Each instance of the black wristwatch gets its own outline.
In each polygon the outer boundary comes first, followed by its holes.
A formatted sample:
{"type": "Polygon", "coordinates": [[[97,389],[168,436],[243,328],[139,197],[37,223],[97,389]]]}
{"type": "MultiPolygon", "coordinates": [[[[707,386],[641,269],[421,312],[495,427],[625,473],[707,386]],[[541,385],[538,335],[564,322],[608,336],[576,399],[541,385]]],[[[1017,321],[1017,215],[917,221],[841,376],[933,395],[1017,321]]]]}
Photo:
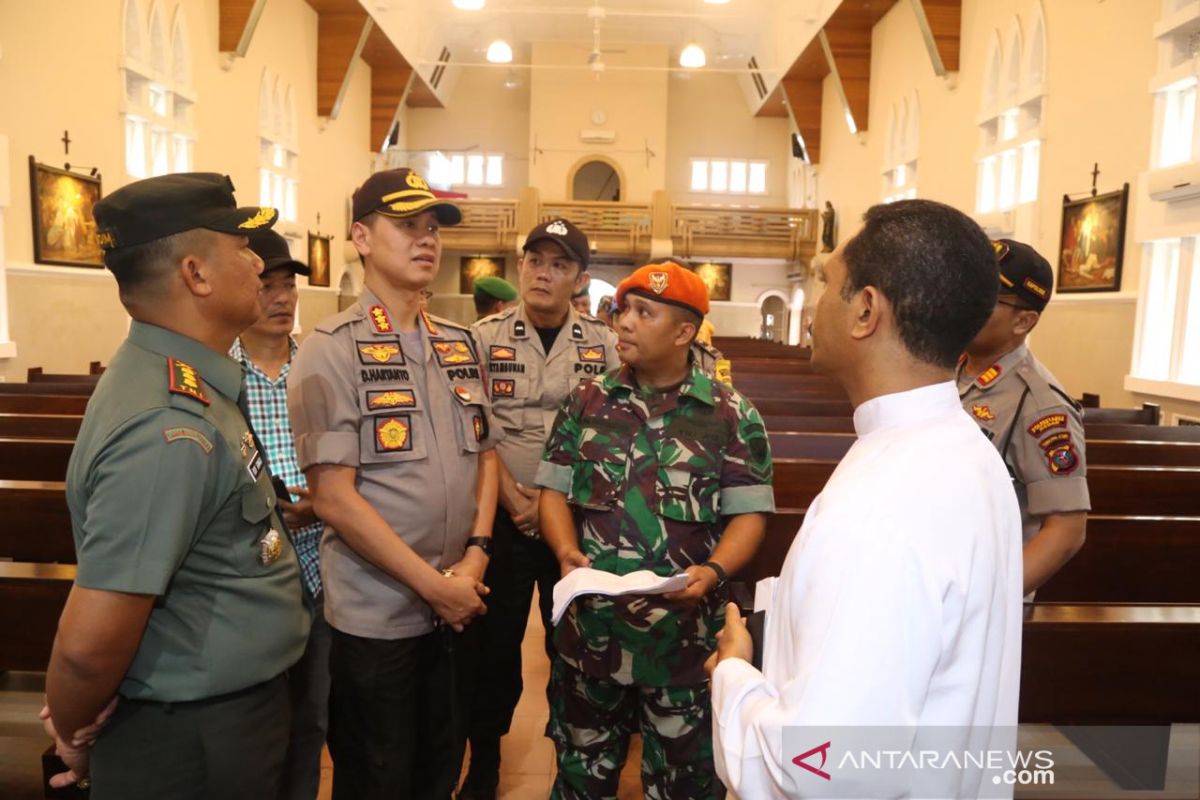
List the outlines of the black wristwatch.
{"type": "Polygon", "coordinates": [[[718,579],[715,589],[720,589],[724,587],[728,580],[727,574],[721,565],[713,561],[706,561],[699,566],[711,568],[710,569],[714,571],[718,579]]]}
{"type": "Polygon", "coordinates": [[[492,554],[492,537],[488,536],[475,536],[467,539],[464,551],[471,546],[478,546],[489,558],[492,554]]]}

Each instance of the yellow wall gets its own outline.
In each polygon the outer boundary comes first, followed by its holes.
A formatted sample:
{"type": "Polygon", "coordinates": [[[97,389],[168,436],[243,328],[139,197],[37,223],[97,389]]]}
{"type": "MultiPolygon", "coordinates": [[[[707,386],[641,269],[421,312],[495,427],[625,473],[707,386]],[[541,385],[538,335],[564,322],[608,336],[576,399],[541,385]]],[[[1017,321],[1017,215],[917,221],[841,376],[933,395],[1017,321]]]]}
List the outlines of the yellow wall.
{"type": "MultiPolygon", "coordinates": [[[[43,366],[52,371],[81,372],[92,359],[107,362],[129,323],[115,296],[115,283],[107,272],[33,265],[27,159],[31,153],[44,163],[60,164],[62,129],[72,131],[71,163],[99,166],[107,193],[130,181],[124,173],[123,121],[118,109],[122,93],[120,70],[122,3],[118,0],[95,0],[85,3],[0,3],[0,133],[9,137],[8,171],[12,206],[4,210],[11,338],[17,343],[17,358],[0,360],[0,377],[23,381],[27,366],[43,366]],[[70,61],[55,61],[53,53],[71,53],[70,61]]],[[[299,223],[277,228],[304,241],[305,232],[317,229],[316,215],[320,212],[322,233],[338,235],[332,252],[339,252],[349,194],[369,173],[372,159],[368,150],[370,69],[359,62],[338,119],[324,122],[316,116],[316,15],[304,0],[277,0],[267,4],[247,56],[224,70],[217,48],[218,4],[213,0],[178,0],[187,15],[194,87],[197,95],[195,169],[231,174],[241,202],[252,206],[258,202],[258,100],[260,77],[264,68],[290,82],[296,101],[300,155],[299,223]]],[[[341,262],[333,259],[331,289],[302,289],[301,324],[306,331],[335,309],[341,262]]],[[[161,0],[169,27],[177,2],[161,0]]]]}
{"type": "MultiPolygon", "coordinates": [[[[887,123],[893,105],[917,95],[921,117],[917,189],[920,197],[942,201],[972,213],[975,205],[975,155],[980,146],[978,127],[984,70],[992,36],[1007,43],[1014,20],[1018,20],[1028,45],[1037,0],[963,0],[961,69],[952,81],[934,76],[910,4],[898,3],[876,26],[873,33],[869,129],[851,136],[831,78],[824,85],[820,183],[823,196],[838,209],[840,239],[853,235],[866,208],[880,199],[887,123]]],[[[1041,169],[1031,243],[1056,266],[1062,196],[1089,190],[1093,162],[1100,162],[1100,190],[1116,189],[1148,166],[1153,109],[1147,83],[1155,68],[1156,49],[1151,30],[1161,11],[1159,3],[1142,0],[1055,0],[1044,3],[1046,28],[1046,68],[1041,169]]],[[[1122,389],[1133,341],[1135,305],[1131,296],[1138,288],[1140,249],[1132,234],[1138,199],[1131,193],[1122,295],[1053,300],[1031,342],[1036,353],[1071,393],[1098,392],[1106,405],[1134,405],[1141,402],[1122,389]]]]}

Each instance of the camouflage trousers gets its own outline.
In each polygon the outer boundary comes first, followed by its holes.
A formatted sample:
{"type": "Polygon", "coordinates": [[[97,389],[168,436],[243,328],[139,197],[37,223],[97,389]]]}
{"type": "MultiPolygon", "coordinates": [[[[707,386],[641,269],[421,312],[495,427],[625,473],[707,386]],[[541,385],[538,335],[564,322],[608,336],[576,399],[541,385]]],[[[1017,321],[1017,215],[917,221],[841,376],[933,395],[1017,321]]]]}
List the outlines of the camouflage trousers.
{"type": "Polygon", "coordinates": [[[557,657],[552,666],[549,734],[557,750],[557,774],[551,797],[590,800],[617,797],[619,777],[627,755],[630,735],[637,729],[642,735],[642,760],[641,773],[644,797],[660,800],[723,798],[725,790],[716,777],[713,763],[711,702],[709,684],[683,686],[649,687],[617,683],[585,675],[557,657]]]}

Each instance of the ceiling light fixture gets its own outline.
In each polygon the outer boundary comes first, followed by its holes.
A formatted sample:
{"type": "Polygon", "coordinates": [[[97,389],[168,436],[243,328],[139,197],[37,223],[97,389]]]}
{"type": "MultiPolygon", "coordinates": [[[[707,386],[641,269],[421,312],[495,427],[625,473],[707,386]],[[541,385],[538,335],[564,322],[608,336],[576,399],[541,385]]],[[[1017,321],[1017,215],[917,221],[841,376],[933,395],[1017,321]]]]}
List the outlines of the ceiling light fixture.
{"type": "Polygon", "coordinates": [[[690,43],[681,51],[679,58],[679,63],[681,67],[692,69],[704,67],[706,63],[706,56],[704,51],[698,44],[690,43]]]}
{"type": "Polygon", "coordinates": [[[487,47],[486,58],[488,62],[502,64],[512,62],[513,58],[512,48],[508,43],[501,39],[496,39],[487,47]]]}
{"type": "Polygon", "coordinates": [[[461,10],[472,11],[477,11],[484,8],[486,0],[452,0],[453,6],[461,10]]]}

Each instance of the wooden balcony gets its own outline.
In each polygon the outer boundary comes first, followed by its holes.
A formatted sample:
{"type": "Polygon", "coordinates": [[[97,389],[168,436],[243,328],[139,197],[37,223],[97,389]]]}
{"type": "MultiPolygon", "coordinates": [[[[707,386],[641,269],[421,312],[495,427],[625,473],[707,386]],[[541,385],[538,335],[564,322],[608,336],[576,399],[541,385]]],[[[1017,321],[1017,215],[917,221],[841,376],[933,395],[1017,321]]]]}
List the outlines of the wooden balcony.
{"type": "Polygon", "coordinates": [[[672,207],[672,241],[675,255],[685,258],[696,256],[779,258],[796,261],[812,258],[816,247],[818,211],[809,209],[765,208],[718,208],[703,206],[677,206],[672,207]]]}
{"type": "Polygon", "coordinates": [[[441,229],[444,249],[497,253],[517,251],[519,237],[533,225],[559,216],[571,220],[589,236],[595,253],[613,256],[627,256],[635,260],[649,260],[652,248],[656,255],[663,253],[669,241],[672,254],[681,258],[774,258],[797,262],[809,259],[817,250],[818,211],[810,209],[767,208],[736,208],[672,205],[665,192],[657,192],[652,204],[559,201],[542,203],[535,189],[525,189],[519,200],[456,200],[464,214],[462,224],[441,229]]]}

